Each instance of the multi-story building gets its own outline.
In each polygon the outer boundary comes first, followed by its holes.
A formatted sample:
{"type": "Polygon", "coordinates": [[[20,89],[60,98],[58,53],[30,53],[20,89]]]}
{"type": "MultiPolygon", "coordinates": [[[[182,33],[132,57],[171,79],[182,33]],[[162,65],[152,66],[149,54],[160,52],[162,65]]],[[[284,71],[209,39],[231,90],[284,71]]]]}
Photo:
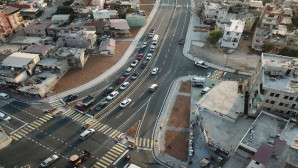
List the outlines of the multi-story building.
{"type": "Polygon", "coordinates": [[[266,9],[264,11],[263,15],[261,19],[261,22],[260,27],[263,28],[269,28],[271,30],[276,26],[277,26],[282,23],[283,18],[284,20],[285,15],[284,8],[279,6],[277,6],[273,4],[267,4],[266,9]]]}
{"type": "Polygon", "coordinates": [[[76,32],[63,33],[59,33],[58,32],[57,37],[64,39],[65,43],[65,46],[73,48],[81,48],[94,49],[96,41],[96,37],[95,31],[92,31],[80,30],[76,32]]]}
{"type": "Polygon", "coordinates": [[[238,47],[239,42],[244,28],[245,22],[246,21],[236,20],[231,20],[231,25],[225,27],[223,37],[221,43],[221,47],[232,48],[234,49],[238,47]]]}
{"type": "Polygon", "coordinates": [[[59,59],[63,59],[67,60],[68,64],[71,69],[82,69],[87,61],[88,56],[87,58],[85,55],[85,49],[81,48],[77,48],[59,47],[54,54],[49,56],[49,57],[59,59]]]}
{"type": "Polygon", "coordinates": [[[27,35],[32,36],[45,36],[49,35],[47,33],[47,29],[51,24],[52,23],[51,20],[47,19],[40,21],[39,20],[35,20],[29,25],[24,28],[24,31],[27,35]]]}
{"type": "Polygon", "coordinates": [[[287,118],[294,118],[298,116],[298,73],[297,69],[298,65],[298,61],[297,58],[283,56],[263,53],[260,61],[255,71],[249,80],[247,89],[248,91],[248,114],[252,116],[257,116],[261,110],[265,110],[270,113],[273,113],[279,116],[287,118]]]}
{"type": "Polygon", "coordinates": [[[13,30],[10,25],[9,21],[6,15],[2,9],[0,9],[0,37],[2,37],[2,36],[11,34],[13,31],[13,30]]]}
{"type": "Polygon", "coordinates": [[[9,6],[4,9],[3,10],[3,11],[6,15],[11,27],[13,30],[17,28],[22,25],[23,18],[22,17],[20,14],[20,12],[19,8],[17,8],[9,6]]]}
{"type": "Polygon", "coordinates": [[[229,7],[229,5],[223,3],[217,2],[205,2],[204,7],[204,9],[201,14],[202,20],[206,23],[210,23],[208,24],[214,23],[218,20],[225,18],[228,13],[229,7]]]}

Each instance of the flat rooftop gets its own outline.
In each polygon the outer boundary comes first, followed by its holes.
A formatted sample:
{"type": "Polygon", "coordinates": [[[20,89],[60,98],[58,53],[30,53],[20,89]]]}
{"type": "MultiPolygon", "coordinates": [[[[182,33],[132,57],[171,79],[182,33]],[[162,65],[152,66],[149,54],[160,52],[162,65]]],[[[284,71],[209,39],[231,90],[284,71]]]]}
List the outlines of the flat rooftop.
{"type": "Polygon", "coordinates": [[[271,141],[276,135],[280,135],[286,126],[287,120],[281,118],[270,114],[265,112],[261,112],[261,113],[253,123],[249,130],[246,134],[241,142],[241,143],[246,145],[256,150],[260,147],[262,143],[266,143],[271,141]],[[254,131],[249,131],[252,130],[254,131]]]}
{"type": "Polygon", "coordinates": [[[244,109],[244,98],[243,94],[239,93],[238,92],[238,86],[237,81],[222,81],[215,86],[205,95],[196,103],[200,105],[200,106],[220,114],[228,117],[234,120],[238,119],[239,113],[243,113],[244,109]]]}

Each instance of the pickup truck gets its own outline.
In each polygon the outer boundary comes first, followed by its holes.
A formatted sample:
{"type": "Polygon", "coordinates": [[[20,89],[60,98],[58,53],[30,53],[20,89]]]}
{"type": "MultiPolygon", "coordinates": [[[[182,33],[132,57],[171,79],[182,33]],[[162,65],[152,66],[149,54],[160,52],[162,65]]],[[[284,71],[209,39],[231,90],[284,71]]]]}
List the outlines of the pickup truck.
{"type": "Polygon", "coordinates": [[[80,110],[84,110],[95,101],[95,97],[94,97],[90,95],[88,96],[84,99],[83,100],[83,101],[77,102],[76,106],[75,104],[76,109],[80,110]]]}
{"type": "Polygon", "coordinates": [[[195,65],[201,67],[206,68],[210,67],[203,61],[195,61],[195,65]]]}

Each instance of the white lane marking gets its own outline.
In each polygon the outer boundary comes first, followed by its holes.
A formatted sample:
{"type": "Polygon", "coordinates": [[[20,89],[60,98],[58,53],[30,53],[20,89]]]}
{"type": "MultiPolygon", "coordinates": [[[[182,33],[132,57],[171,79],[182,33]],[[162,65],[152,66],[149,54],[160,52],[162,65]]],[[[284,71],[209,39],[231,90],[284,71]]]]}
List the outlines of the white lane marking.
{"type": "Polygon", "coordinates": [[[26,134],[30,133],[26,131],[24,131],[26,130],[21,129],[22,132],[26,134]]]}
{"type": "Polygon", "coordinates": [[[41,124],[35,121],[33,121],[33,123],[39,126],[41,126],[41,124]]]}
{"type": "Polygon", "coordinates": [[[14,135],[20,139],[21,138],[23,137],[21,136],[16,133],[14,134],[12,135],[14,135]]]}
{"type": "Polygon", "coordinates": [[[114,146],[112,148],[120,152],[121,153],[124,151],[114,146]]]}
{"type": "MultiPolygon", "coordinates": [[[[14,129],[6,125],[1,123],[2,126],[6,127],[11,130],[14,130],[14,129]]],[[[14,131],[14,132],[15,132],[16,131],[14,131]]],[[[11,134],[11,133],[10,132],[10,134],[11,134]]]]}
{"type": "Polygon", "coordinates": [[[149,148],[150,140],[151,139],[147,139],[147,146],[145,147],[149,148]]]}
{"type": "Polygon", "coordinates": [[[116,119],[120,117],[123,113],[122,111],[116,118],[116,119]]]}
{"type": "Polygon", "coordinates": [[[44,122],[46,122],[48,121],[42,118],[40,118],[38,119],[44,122]]]}
{"type": "Polygon", "coordinates": [[[143,117],[139,126],[136,134],[136,137],[138,137],[141,126],[144,120],[145,116],[147,112],[147,110],[148,108],[152,97],[150,97],[148,101],[147,106],[144,113],[143,117]]]}
{"type": "Polygon", "coordinates": [[[106,168],[108,167],[99,162],[96,162],[96,164],[104,168],[106,168]]]}
{"type": "Polygon", "coordinates": [[[104,159],[104,160],[109,162],[110,163],[114,162],[113,161],[109,159],[104,156],[101,158],[104,159]]]}
{"type": "Polygon", "coordinates": [[[118,135],[117,138],[121,137],[124,133],[122,133],[118,135]]]}
{"type": "Polygon", "coordinates": [[[49,115],[45,114],[45,116],[52,119],[53,117],[49,115]]]}
{"type": "Polygon", "coordinates": [[[107,129],[103,134],[105,134],[109,132],[112,128],[111,127],[107,129]]]}
{"type": "Polygon", "coordinates": [[[114,156],[116,158],[119,156],[109,151],[107,153],[110,155],[114,156]]]}
{"type": "Polygon", "coordinates": [[[117,130],[113,130],[115,131],[108,136],[111,137],[117,132],[119,131],[117,130]]]}
{"type": "Polygon", "coordinates": [[[0,110],[3,114],[4,113],[9,116],[25,124],[26,124],[26,122],[21,120],[14,116],[9,114],[10,113],[7,113],[2,110],[0,110]]]}
{"type": "Polygon", "coordinates": [[[98,130],[99,131],[100,131],[106,127],[108,126],[106,125],[105,125],[98,130]]]}
{"type": "Polygon", "coordinates": [[[33,130],[35,130],[35,128],[29,125],[26,126],[33,130]]]}

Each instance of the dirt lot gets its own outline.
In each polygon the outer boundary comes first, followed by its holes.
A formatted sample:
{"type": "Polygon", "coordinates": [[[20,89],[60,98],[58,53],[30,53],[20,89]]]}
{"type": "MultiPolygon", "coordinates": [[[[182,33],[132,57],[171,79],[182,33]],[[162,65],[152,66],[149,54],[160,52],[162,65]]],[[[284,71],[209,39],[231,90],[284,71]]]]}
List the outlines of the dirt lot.
{"type": "Polygon", "coordinates": [[[188,143],[189,136],[188,133],[179,132],[171,131],[166,131],[165,134],[165,141],[166,147],[165,145],[166,151],[166,153],[178,159],[185,160],[187,159],[187,155],[188,143]]]}
{"type": "Polygon", "coordinates": [[[183,81],[180,88],[179,92],[187,93],[191,93],[191,81],[190,80],[188,81],[183,81]]]}
{"type": "Polygon", "coordinates": [[[186,128],[189,126],[190,112],[190,97],[188,96],[184,96],[178,95],[176,98],[175,104],[172,110],[171,116],[168,122],[168,126],[172,126],[182,128],[186,128]]]}
{"type": "Polygon", "coordinates": [[[150,13],[153,8],[155,1],[156,0],[140,0],[140,10],[144,10],[147,16],[149,16],[150,13]],[[153,5],[150,5],[151,4],[153,5]]]}
{"type": "Polygon", "coordinates": [[[66,75],[56,84],[54,89],[53,90],[53,94],[59,93],[79,86],[86,83],[100,75],[107,70],[119,60],[123,55],[126,50],[129,46],[131,42],[129,41],[118,41],[116,43],[115,56],[112,57],[100,55],[91,55],[88,60],[83,70],[72,70],[68,71],[66,75]],[[78,76],[79,78],[81,80],[78,80],[78,76]]]}

